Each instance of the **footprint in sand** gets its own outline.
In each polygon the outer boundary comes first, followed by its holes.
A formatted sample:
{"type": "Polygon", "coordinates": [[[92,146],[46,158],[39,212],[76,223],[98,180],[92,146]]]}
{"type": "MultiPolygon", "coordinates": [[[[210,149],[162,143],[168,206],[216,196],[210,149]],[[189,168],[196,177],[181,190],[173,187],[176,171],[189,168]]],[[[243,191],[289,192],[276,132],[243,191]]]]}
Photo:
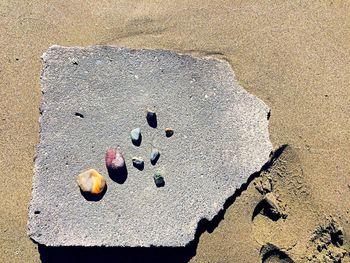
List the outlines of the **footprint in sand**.
{"type": "MultiPolygon", "coordinates": [[[[255,233],[255,237],[258,243],[263,243],[271,239],[267,234],[267,230],[272,227],[266,227],[272,224],[281,219],[285,219],[287,216],[281,208],[278,200],[274,194],[270,192],[264,195],[263,199],[257,204],[253,212],[252,219],[254,223],[256,229],[255,233]]],[[[262,246],[260,253],[261,257],[263,263],[294,263],[294,261],[284,252],[278,247],[269,243],[262,246]]]]}
{"type": "Polygon", "coordinates": [[[272,221],[276,221],[282,218],[285,219],[287,218],[287,214],[280,208],[279,201],[276,197],[272,192],[265,194],[264,198],[258,203],[253,212],[252,221],[255,217],[260,214],[265,216],[272,220],[272,221]]]}
{"type": "Polygon", "coordinates": [[[286,153],[282,152],[281,155],[276,158],[269,170],[268,170],[255,180],[254,184],[256,189],[261,195],[261,199],[257,203],[252,214],[253,234],[255,239],[261,246],[260,255],[263,263],[274,263],[272,262],[289,263],[294,262],[287,253],[288,249],[294,246],[295,242],[291,243],[290,235],[280,235],[277,233],[284,233],[286,227],[287,211],[287,207],[281,198],[278,191],[274,188],[278,187],[274,179],[277,173],[281,172],[279,157],[285,158],[286,153]]]}
{"type": "Polygon", "coordinates": [[[262,260],[262,263],[294,263],[294,261],[285,253],[278,248],[278,247],[271,244],[267,244],[263,246],[262,247],[260,251],[260,252],[262,260]]]}

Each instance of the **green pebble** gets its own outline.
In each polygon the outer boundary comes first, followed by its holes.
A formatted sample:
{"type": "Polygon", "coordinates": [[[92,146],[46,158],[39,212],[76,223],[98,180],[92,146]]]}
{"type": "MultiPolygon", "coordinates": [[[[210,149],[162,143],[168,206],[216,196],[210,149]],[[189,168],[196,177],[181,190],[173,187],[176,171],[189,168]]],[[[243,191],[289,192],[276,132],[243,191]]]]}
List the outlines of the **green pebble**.
{"type": "Polygon", "coordinates": [[[165,184],[164,178],[158,170],[156,173],[155,171],[154,177],[153,175],[154,181],[157,187],[163,187],[165,184]]]}

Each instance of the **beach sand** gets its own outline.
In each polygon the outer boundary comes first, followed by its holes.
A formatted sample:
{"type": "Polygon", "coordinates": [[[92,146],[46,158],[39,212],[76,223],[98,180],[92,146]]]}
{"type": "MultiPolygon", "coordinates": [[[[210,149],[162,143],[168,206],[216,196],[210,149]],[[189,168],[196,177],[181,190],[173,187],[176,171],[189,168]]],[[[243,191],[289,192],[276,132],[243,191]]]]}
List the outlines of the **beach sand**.
{"type": "Polygon", "coordinates": [[[39,131],[38,119],[39,115],[41,55],[53,44],[71,46],[112,45],[136,48],[158,48],[169,49],[198,56],[212,56],[226,60],[231,64],[237,79],[244,88],[264,101],[271,108],[270,138],[276,150],[283,144],[288,145],[270,167],[247,185],[227,209],[219,221],[200,236],[198,246],[190,262],[261,262],[260,249],[268,247],[272,252],[264,262],[278,262],[278,249],[297,262],[305,262],[309,259],[315,262],[333,262],[331,257],[341,258],[343,262],[349,262],[350,240],[350,87],[350,3],[345,1],[205,1],[118,1],[35,1],[10,1],[0,0],[0,103],[0,154],[2,197],[0,201],[0,262],[41,262],[37,246],[30,241],[26,235],[28,206],[31,196],[31,187],[33,172],[33,159],[39,131]],[[253,217],[254,211],[263,196],[255,187],[262,183],[270,185],[286,218],[274,221],[260,213],[253,217]]]}

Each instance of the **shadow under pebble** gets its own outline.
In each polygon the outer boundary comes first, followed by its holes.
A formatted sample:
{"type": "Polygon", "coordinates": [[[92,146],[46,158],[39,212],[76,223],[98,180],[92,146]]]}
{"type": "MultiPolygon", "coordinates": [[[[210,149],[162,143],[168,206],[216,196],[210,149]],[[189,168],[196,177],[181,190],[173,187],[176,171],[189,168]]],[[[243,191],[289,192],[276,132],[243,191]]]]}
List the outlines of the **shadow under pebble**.
{"type": "Polygon", "coordinates": [[[108,169],[108,173],[111,179],[115,182],[119,184],[123,184],[127,179],[128,175],[128,171],[126,165],[118,170],[108,169]]]}
{"type": "Polygon", "coordinates": [[[88,201],[92,201],[96,202],[101,200],[107,191],[108,186],[106,185],[104,189],[100,194],[96,195],[92,194],[88,192],[83,192],[80,188],[80,191],[83,197],[88,201]]]}

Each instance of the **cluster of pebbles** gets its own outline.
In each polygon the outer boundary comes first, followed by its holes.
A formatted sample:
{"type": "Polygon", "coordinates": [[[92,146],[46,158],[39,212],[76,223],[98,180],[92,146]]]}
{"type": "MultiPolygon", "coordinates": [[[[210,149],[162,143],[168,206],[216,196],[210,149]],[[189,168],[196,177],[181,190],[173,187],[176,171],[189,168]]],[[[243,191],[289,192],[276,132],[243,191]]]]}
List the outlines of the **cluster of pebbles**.
{"type": "MultiPolygon", "coordinates": [[[[80,189],[83,194],[94,195],[98,195],[104,192],[106,188],[106,181],[103,175],[102,175],[94,169],[90,169],[81,173],[76,177],[76,181],[80,189]]],[[[114,148],[110,148],[106,150],[105,158],[105,162],[108,173],[114,180],[118,181],[118,177],[120,180],[125,174],[126,170],[126,165],[125,160],[122,154],[118,149],[114,148]]],[[[142,139],[141,128],[134,128],[130,134],[132,143],[136,146],[140,146],[142,139]]],[[[148,123],[151,127],[156,128],[157,126],[157,117],[155,111],[147,110],[146,118],[148,123]]],[[[153,176],[154,182],[157,187],[162,187],[166,184],[164,178],[160,172],[156,171],[153,176]]],[[[160,156],[160,153],[158,149],[152,148],[150,155],[150,161],[152,165],[156,164],[160,156]]],[[[143,170],[144,166],[144,162],[143,158],[139,157],[133,157],[132,160],[133,165],[136,169],[143,170]]],[[[165,137],[171,137],[175,131],[171,128],[165,128],[165,137]]]]}

